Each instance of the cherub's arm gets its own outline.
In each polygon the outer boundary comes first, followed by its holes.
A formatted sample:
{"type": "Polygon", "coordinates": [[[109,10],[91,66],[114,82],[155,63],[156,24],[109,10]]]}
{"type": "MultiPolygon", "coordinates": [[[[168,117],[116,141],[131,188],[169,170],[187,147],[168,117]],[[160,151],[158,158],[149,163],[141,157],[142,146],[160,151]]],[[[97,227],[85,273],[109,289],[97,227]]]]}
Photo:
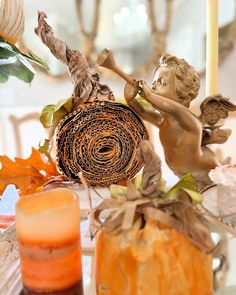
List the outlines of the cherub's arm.
{"type": "Polygon", "coordinates": [[[165,97],[159,95],[153,92],[149,86],[147,85],[146,81],[142,81],[143,91],[144,91],[144,95],[147,101],[151,103],[154,108],[162,112],[164,112],[173,116],[179,123],[182,127],[183,129],[190,130],[194,132],[197,131],[198,133],[201,128],[202,130],[202,125],[198,118],[196,117],[184,106],[182,104],[165,97]]]}
{"type": "Polygon", "coordinates": [[[162,117],[161,116],[158,112],[146,109],[138,102],[135,98],[137,94],[137,89],[134,88],[131,84],[127,83],[125,87],[124,93],[124,97],[125,97],[127,103],[140,117],[159,128],[160,125],[162,121],[162,117]]]}

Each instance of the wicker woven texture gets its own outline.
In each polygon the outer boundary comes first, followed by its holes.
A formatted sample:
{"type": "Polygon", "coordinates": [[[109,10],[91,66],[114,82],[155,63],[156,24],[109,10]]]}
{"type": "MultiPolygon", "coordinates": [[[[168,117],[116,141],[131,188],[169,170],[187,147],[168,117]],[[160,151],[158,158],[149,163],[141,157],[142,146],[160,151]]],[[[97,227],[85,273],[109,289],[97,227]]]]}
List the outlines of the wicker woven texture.
{"type": "Polygon", "coordinates": [[[138,115],[129,107],[121,103],[106,101],[94,101],[94,102],[81,104],[78,109],[70,114],[61,121],[58,127],[57,134],[57,162],[60,170],[70,181],[79,182],[79,172],[82,172],[87,181],[90,186],[101,187],[105,187],[123,180],[134,177],[143,165],[136,157],[136,151],[139,144],[143,139],[148,139],[148,133],[144,125],[138,115]]]}

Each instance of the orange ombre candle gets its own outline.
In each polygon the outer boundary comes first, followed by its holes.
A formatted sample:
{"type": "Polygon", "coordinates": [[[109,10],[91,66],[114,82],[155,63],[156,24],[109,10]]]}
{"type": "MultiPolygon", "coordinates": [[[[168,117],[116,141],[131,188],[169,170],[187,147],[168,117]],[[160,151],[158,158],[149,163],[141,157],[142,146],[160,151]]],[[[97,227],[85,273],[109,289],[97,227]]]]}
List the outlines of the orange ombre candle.
{"type": "Polygon", "coordinates": [[[23,288],[22,294],[74,294],[79,295],[83,294],[82,277],[82,262],[80,234],[80,214],[79,201],[76,195],[72,191],[62,188],[55,189],[25,197],[19,200],[16,205],[16,228],[19,245],[21,269],[22,272],[23,288]]]}

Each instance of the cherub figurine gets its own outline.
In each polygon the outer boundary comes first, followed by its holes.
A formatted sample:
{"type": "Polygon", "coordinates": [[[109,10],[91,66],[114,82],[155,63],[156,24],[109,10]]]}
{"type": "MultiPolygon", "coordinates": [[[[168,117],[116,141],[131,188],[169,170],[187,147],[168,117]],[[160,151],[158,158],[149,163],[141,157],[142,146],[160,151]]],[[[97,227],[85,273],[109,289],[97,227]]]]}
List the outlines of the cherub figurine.
{"type": "Polygon", "coordinates": [[[192,100],[197,97],[200,86],[200,80],[196,71],[185,60],[169,55],[164,55],[160,60],[159,65],[155,71],[152,88],[147,85],[146,81],[140,81],[136,87],[129,83],[126,84],[124,93],[127,103],[145,120],[159,128],[159,132],[160,140],[164,150],[166,163],[177,176],[182,176],[191,172],[198,184],[200,188],[211,183],[208,175],[209,171],[221,163],[215,155],[206,145],[212,143],[222,143],[226,141],[230,135],[231,131],[227,129],[220,129],[220,126],[215,126],[219,119],[227,117],[229,111],[236,110],[236,106],[231,103],[220,95],[206,98],[201,105],[201,115],[198,117],[191,112],[188,108],[192,100]],[[135,97],[140,90],[141,85],[141,95],[152,105],[155,110],[145,109],[135,97]]]}

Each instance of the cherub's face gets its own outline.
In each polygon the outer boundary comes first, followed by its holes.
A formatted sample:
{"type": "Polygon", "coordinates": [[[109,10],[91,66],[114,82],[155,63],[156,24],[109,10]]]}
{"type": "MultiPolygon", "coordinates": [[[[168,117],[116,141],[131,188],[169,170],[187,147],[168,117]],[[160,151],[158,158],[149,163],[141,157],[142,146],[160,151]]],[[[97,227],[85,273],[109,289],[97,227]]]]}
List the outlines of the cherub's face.
{"type": "Polygon", "coordinates": [[[152,88],[153,92],[157,94],[179,102],[178,97],[176,91],[176,83],[175,70],[175,66],[160,66],[155,73],[152,85],[152,88]]]}

